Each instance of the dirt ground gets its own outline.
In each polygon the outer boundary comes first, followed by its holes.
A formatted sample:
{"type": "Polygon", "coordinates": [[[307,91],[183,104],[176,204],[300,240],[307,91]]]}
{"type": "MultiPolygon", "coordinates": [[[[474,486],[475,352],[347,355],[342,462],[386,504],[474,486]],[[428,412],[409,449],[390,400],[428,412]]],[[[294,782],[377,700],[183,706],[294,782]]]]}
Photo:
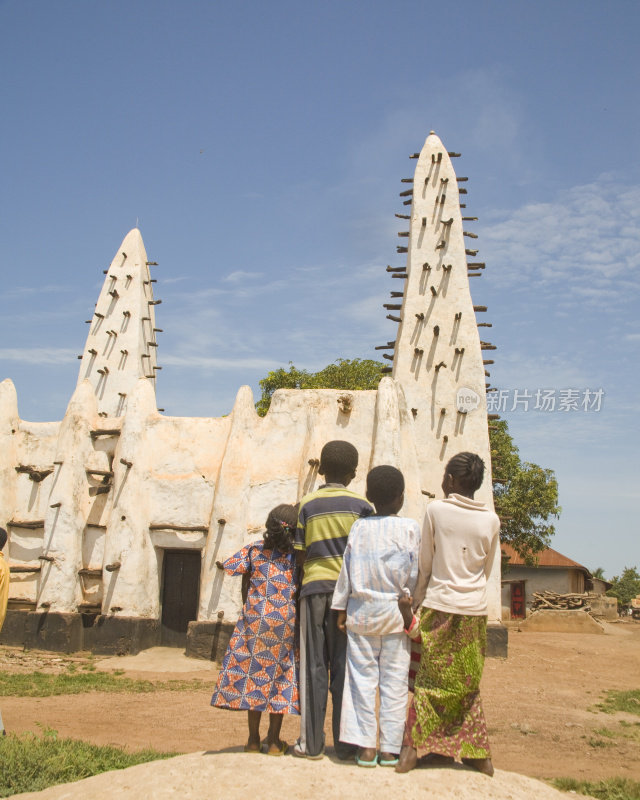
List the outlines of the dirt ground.
{"type": "MultiPolygon", "coordinates": [[[[640,717],[622,713],[611,715],[593,709],[608,689],[640,689],[640,623],[630,621],[606,625],[606,635],[509,632],[509,659],[487,659],[483,678],[482,694],[496,768],[536,778],[568,777],[589,780],[618,776],[640,779],[640,717]]],[[[0,697],[0,706],[7,731],[37,731],[41,725],[54,728],[62,735],[101,744],[182,752],[236,752],[246,739],[246,715],[210,708],[209,700],[217,672],[215,666],[175,656],[162,663],[144,655],[98,662],[99,669],[125,669],[125,675],[150,680],[201,679],[202,688],[186,691],[162,691],[146,694],[117,694],[95,693],[42,698],[0,697]]],[[[0,647],[0,669],[7,671],[66,671],[69,657],[0,647]]],[[[288,716],[283,723],[283,738],[292,743],[298,734],[298,718],[288,716]]],[[[74,657],[80,669],[88,658],[74,657]]]]}

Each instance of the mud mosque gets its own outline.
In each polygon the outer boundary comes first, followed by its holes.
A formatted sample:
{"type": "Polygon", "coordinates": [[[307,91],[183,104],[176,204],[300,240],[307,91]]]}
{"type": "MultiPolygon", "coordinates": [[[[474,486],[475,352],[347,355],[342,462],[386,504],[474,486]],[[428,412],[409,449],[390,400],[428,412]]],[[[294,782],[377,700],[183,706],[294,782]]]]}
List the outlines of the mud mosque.
{"type": "MultiPolygon", "coordinates": [[[[215,564],[261,534],[268,511],[279,502],[294,502],[321,483],[318,473],[320,449],[328,439],[349,439],[359,450],[360,468],[352,488],[363,493],[367,469],[384,462],[400,467],[407,480],[404,514],[421,519],[429,499],[442,496],[440,485],[445,461],[460,450],[477,451],[491,467],[486,404],[487,377],[485,351],[496,348],[480,339],[485,307],[473,305],[468,282],[485,268],[477,256],[464,200],[466,177],[457,177],[451,161],[459,154],[448,152],[433,131],[415,158],[415,176],[403,179],[399,266],[387,266],[391,292],[384,306],[397,329],[395,337],[377,347],[389,363],[377,391],[278,390],[264,419],[256,414],[251,388],[240,387],[231,414],[215,419],[166,416],[157,408],[155,386],[159,369],[153,269],[137,227],[127,234],[107,270],[80,359],[78,382],[61,422],[27,422],[19,417],[16,391],[10,379],[0,383],[0,524],[10,533],[6,553],[11,573],[9,609],[0,642],[65,652],[132,653],[159,644],[186,646],[188,656],[221,658],[241,606],[239,582],[225,577],[215,564]]],[[[506,631],[501,625],[499,552],[489,584],[489,642],[492,653],[506,653],[506,631]]],[[[491,468],[477,497],[492,506],[491,468]]]]}

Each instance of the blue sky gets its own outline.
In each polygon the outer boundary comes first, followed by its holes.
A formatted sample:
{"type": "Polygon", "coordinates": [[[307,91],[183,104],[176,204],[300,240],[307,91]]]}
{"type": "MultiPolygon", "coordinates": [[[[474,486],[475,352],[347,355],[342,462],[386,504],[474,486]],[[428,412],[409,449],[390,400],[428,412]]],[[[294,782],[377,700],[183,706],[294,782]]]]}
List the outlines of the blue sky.
{"type": "Polygon", "coordinates": [[[489,305],[487,338],[498,346],[490,382],[505,390],[605,389],[601,411],[505,412],[523,458],[557,471],[562,511],[554,547],[591,568],[602,566],[609,577],[640,561],[638,511],[640,192],[639,3],[560,0],[438,3],[411,0],[351,2],[109,0],[0,0],[1,141],[0,237],[3,285],[0,297],[0,376],[14,379],[24,420],[60,420],[73,390],[89,317],[107,267],[126,233],[139,222],[149,258],[156,261],[157,321],[160,328],[158,403],[170,415],[213,416],[229,412],[238,386],[248,382],[258,396],[258,379],[288,361],[315,370],[340,357],[375,357],[373,348],[396,333],[382,308],[391,287],[384,266],[396,263],[400,178],[413,175],[409,154],[420,150],[430,129],[462,156],[454,163],[459,176],[469,176],[467,205],[487,275],[471,282],[474,302],[489,305]]]}

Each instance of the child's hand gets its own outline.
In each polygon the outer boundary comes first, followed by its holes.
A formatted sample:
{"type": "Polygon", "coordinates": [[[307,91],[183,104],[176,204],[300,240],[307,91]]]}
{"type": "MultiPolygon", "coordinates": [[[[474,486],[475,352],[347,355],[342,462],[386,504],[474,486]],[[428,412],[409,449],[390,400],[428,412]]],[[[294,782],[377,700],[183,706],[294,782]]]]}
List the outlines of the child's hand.
{"type": "Polygon", "coordinates": [[[413,617],[413,607],[412,609],[413,598],[407,594],[403,594],[398,599],[398,606],[403,618],[405,630],[410,627],[413,617]]]}
{"type": "Polygon", "coordinates": [[[337,620],[336,624],[338,629],[343,633],[347,634],[346,621],[347,616],[346,614],[346,610],[339,610],[337,616],[337,620]]]}

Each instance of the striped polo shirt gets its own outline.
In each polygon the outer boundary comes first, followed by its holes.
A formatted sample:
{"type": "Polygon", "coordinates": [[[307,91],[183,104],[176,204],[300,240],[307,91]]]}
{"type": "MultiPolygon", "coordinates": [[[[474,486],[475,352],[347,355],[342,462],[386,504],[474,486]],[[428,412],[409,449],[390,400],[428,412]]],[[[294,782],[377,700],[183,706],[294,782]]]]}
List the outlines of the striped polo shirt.
{"type": "Polygon", "coordinates": [[[305,551],[304,572],[300,596],[333,591],[341,569],[343,557],[350,529],[354,521],[373,513],[373,508],[365,498],[339,484],[326,484],[302,499],[299,510],[299,516],[294,545],[296,550],[305,551]]]}

